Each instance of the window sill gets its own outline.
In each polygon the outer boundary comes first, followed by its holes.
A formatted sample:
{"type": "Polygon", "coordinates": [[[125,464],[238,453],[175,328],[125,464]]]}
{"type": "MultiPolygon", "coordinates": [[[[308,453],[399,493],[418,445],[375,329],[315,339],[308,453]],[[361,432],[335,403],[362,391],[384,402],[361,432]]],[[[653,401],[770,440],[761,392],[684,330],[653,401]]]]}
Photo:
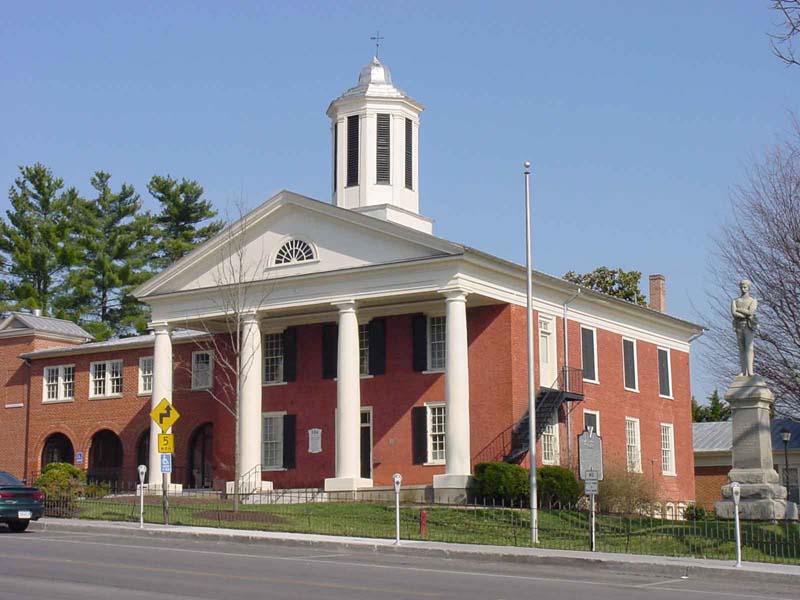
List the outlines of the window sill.
{"type": "Polygon", "coordinates": [[[95,396],[91,396],[90,395],[89,400],[97,400],[116,399],[121,398],[124,396],[121,394],[112,394],[110,395],[95,396]]]}
{"type": "Polygon", "coordinates": [[[659,398],[670,400],[674,400],[674,397],[669,395],[665,395],[659,394],[659,398]]]}
{"type": "MultiPolygon", "coordinates": [[[[51,404],[55,404],[70,403],[74,402],[74,398],[70,398],[72,399],[67,399],[47,400],[43,400],[42,403],[44,405],[51,404]]],[[[22,404],[19,405],[22,406],[22,404]]],[[[8,407],[8,405],[5,406],[8,407]]]]}
{"type": "Polygon", "coordinates": [[[595,379],[589,379],[583,378],[583,382],[586,383],[596,384],[599,385],[599,380],[595,379]]]}
{"type": "Polygon", "coordinates": [[[446,462],[442,460],[440,461],[436,461],[426,462],[421,466],[445,466],[446,462]]]}
{"type": "Polygon", "coordinates": [[[262,467],[262,472],[277,472],[286,471],[288,470],[284,467],[262,467]]]}
{"type": "Polygon", "coordinates": [[[137,396],[152,396],[153,392],[151,391],[141,391],[137,393],[137,396]]]}
{"type": "Polygon", "coordinates": [[[364,380],[365,379],[373,379],[374,377],[374,375],[370,374],[361,374],[360,377],[360,379],[364,380]]]}
{"type": "Polygon", "coordinates": [[[7,409],[16,408],[20,408],[24,407],[24,403],[8,403],[10,404],[5,404],[5,408],[7,409]]]}
{"type": "Polygon", "coordinates": [[[662,472],[662,476],[667,477],[677,477],[677,474],[674,472],[662,472]]]}
{"type": "Polygon", "coordinates": [[[424,375],[443,374],[445,373],[445,369],[430,369],[420,372],[424,375]]]}
{"type": "Polygon", "coordinates": [[[289,382],[285,381],[276,381],[272,382],[266,382],[262,383],[262,387],[272,387],[288,385],[289,382]]]}
{"type": "Polygon", "coordinates": [[[640,390],[637,388],[632,388],[624,387],[624,390],[628,392],[636,393],[640,393],[640,390]]]}
{"type": "Polygon", "coordinates": [[[205,386],[203,387],[191,387],[190,390],[193,391],[209,391],[213,389],[212,386],[205,386]]]}

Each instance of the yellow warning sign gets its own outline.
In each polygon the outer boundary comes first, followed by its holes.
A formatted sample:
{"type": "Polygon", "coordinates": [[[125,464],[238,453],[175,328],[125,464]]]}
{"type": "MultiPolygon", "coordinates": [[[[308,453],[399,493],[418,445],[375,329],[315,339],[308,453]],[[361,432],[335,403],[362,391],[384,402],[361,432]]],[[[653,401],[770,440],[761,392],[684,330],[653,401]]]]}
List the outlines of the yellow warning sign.
{"type": "Polygon", "coordinates": [[[150,415],[153,421],[159,426],[163,434],[179,419],[180,415],[173,405],[165,398],[162,398],[155,408],[151,411],[150,415]]]}
{"type": "Polygon", "coordinates": [[[158,434],[158,453],[166,453],[170,454],[174,453],[174,434],[158,434]]]}

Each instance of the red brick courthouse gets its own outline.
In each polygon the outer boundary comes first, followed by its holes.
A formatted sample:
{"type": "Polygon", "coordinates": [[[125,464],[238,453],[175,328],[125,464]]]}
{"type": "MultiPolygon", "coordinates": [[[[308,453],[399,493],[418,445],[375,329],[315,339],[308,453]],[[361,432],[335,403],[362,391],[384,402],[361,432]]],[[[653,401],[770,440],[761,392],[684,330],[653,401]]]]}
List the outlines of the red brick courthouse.
{"type": "MultiPolygon", "coordinates": [[[[152,308],[151,335],[96,343],[74,323],[14,312],[0,324],[0,468],[25,477],[52,461],[74,462],[97,478],[134,481],[137,464],[149,464],[154,486],[160,479],[154,428],[147,413],[163,396],[171,400],[182,416],[175,426],[174,485],[221,489],[233,478],[235,420],[224,404],[224,359],[211,337],[225,338],[230,265],[237,264],[248,283],[240,306],[243,355],[251,358],[242,370],[240,407],[241,471],[265,487],[348,490],[390,485],[392,473],[401,472],[406,483],[432,486],[443,498],[462,492],[476,463],[491,460],[526,461],[527,449],[524,435],[527,410],[525,268],[434,235],[432,221],[419,213],[418,177],[419,119],[422,106],[392,84],[388,69],[375,59],[360,73],[359,83],[331,103],[327,113],[331,120],[333,199],[329,204],[284,190],[134,292],[152,308]]],[[[651,308],[637,306],[538,272],[534,274],[538,460],[545,464],[575,465],[577,434],[590,425],[605,439],[605,459],[654,478],[666,499],[694,500],[689,351],[700,327],[665,314],[664,277],[651,276],[651,308]]]]}

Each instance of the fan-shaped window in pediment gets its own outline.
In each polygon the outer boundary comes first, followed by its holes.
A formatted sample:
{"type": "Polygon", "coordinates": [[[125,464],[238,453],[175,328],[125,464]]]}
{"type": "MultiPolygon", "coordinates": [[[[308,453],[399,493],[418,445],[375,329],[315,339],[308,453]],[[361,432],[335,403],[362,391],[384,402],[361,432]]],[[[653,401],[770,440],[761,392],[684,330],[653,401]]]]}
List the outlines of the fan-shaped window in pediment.
{"type": "Polygon", "coordinates": [[[313,248],[306,242],[298,239],[294,239],[285,243],[277,252],[275,260],[275,265],[281,265],[313,260],[315,258],[313,248]]]}

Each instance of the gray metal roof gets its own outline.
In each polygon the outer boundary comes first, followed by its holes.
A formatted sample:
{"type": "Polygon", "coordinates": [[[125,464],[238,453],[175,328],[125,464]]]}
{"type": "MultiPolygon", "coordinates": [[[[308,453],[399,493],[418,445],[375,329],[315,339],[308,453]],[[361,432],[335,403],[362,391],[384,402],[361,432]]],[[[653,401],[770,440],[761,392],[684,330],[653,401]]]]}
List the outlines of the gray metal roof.
{"type": "Polygon", "coordinates": [[[65,336],[81,338],[87,340],[95,339],[91,335],[78,325],[70,321],[51,317],[41,316],[37,316],[29,313],[13,312],[0,325],[0,330],[19,329],[14,324],[15,321],[25,327],[40,332],[56,334],[65,336]]]}
{"type": "MultiPolygon", "coordinates": [[[[146,334],[146,335],[87,343],[75,346],[52,348],[46,348],[19,355],[23,358],[41,358],[64,355],[92,353],[107,350],[154,346],[155,334],[146,334]]],[[[194,330],[175,330],[170,334],[174,342],[188,341],[209,336],[206,332],[194,330]]]]}
{"type": "MultiPolygon", "coordinates": [[[[722,422],[693,423],[693,452],[729,452],[732,448],[732,421],[722,422]]],[[[788,445],[789,449],[800,449],[800,423],[789,419],[777,418],[772,420],[771,427],[772,444],[773,450],[783,450],[784,447],[780,432],[785,428],[792,432],[792,436],[788,445]]]]}

